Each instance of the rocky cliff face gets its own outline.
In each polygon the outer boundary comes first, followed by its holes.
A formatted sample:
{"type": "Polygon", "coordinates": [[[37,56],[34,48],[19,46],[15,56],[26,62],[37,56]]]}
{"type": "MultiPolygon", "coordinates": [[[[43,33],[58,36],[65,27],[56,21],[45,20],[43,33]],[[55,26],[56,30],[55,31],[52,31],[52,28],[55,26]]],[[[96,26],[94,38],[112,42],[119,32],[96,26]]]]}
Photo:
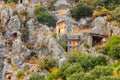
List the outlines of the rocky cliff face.
{"type": "MultiPolygon", "coordinates": [[[[26,61],[31,61],[34,55],[36,55],[37,60],[39,60],[43,57],[46,56],[50,56],[57,60],[59,64],[59,62],[60,60],[65,58],[64,54],[64,50],[63,49],[57,41],[57,40],[53,38],[50,34],[52,34],[48,26],[44,25],[41,24],[36,21],[36,19],[32,18],[27,21],[28,31],[28,35],[29,37],[26,43],[23,42],[21,38],[26,33],[21,32],[21,29],[23,25],[23,21],[22,23],[19,16],[18,16],[21,10],[26,9],[27,9],[30,16],[34,16],[34,7],[30,7],[24,8],[26,7],[21,4],[17,4],[19,5],[16,5],[16,10],[18,15],[13,15],[13,9],[11,8],[7,8],[1,9],[1,19],[0,17],[1,23],[1,27],[5,26],[5,33],[2,33],[0,37],[1,40],[0,45],[0,80],[17,80],[16,76],[15,76],[18,71],[25,71],[26,67],[30,68],[30,70],[31,74],[27,75],[26,76],[23,80],[26,80],[31,75],[33,70],[34,70],[35,73],[37,70],[37,64],[33,63],[32,64],[26,61]]],[[[61,65],[63,63],[60,63],[60,64],[61,65]]],[[[62,62],[64,61],[60,61],[62,62]]]]}
{"type": "MultiPolygon", "coordinates": [[[[49,56],[55,59],[60,67],[66,61],[66,57],[64,53],[65,52],[64,50],[58,42],[53,36],[53,33],[48,26],[38,23],[38,22],[34,17],[34,13],[35,7],[33,6],[26,6],[22,4],[17,4],[14,9],[10,7],[8,8],[4,7],[4,5],[0,5],[0,50],[0,80],[18,80],[16,77],[17,72],[20,71],[21,71],[25,72],[25,76],[23,79],[23,80],[27,80],[32,73],[38,71],[38,72],[46,74],[48,71],[43,71],[38,70],[38,63],[37,61],[42,59],[43,57],[48,56],[49,56]],[[20,12],[23,10],[27,10],[28,14],[31,17],[28,19],[27,20],[26,16],[22,16],[22,20],[20,14],[20,12]],[[26,27],[28,28],[24,28],[24,25],[28,26],[26,27]],[[27,72],[26,68],[29,69],[27,72]]],[[[73,27],[72,24],[73,22],[79,29],[80,30],[88,28],[92,29],[89,31],[92,33],[104,35],[102,34],[109,34],[109,33],[112,29],[112,35],[120,35],[120,28],[117,26],[112,26],[110,22],[107,22],[107,24],[105,24],[106,17],[98,17],[91,21],[90,22],[91,19],[87,17],[86,18],[82,18],[78,21],[73,20],[68,14],[69,14],[69,10],[72,6],[65,0],[59,0],[55,3],[56,11],[53,11],[58,20],[58,23],[61,18],[65,18],[65,19],[69,24],[70,25],[66,24],[71,30],[71,31],[75,28],[70,28],[70,26],[73,27]],[[65,13],[61,16],[59,15],[60,9],[64,9],[65,6],[65,13]]],[[[77,35],[80,35],[81,42],[87,42],[89,32],[87,33],[81,33],[77,35]]],[[[87,53],[88,53],[86,49],[83,46],[81,49],[82,52],[87,53]]],[[[32,0],[33,3],[35,3],[39,0],[32,0]]],[[[48,1],[46,0],[41,0],[45,3],[44,4],[48,1]]],[[[92,54],[96,52],[92,52],[91,50],[92,54]]],[[[89,52],[90,52],[90,50],[88,50],[89,52]]]]}

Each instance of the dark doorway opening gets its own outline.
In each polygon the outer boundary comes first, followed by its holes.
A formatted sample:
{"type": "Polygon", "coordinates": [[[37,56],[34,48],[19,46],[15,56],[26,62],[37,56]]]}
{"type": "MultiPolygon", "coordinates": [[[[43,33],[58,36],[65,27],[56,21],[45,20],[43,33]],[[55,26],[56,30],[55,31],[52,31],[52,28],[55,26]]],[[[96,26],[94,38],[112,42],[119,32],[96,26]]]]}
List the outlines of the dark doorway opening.
{"type": "Polygon", "coordinates": [[[20,0],[20,3],[22,3],[22,0],[20,0]]]}
{"type": "Polygon", "coordinates": [[[59,35],[60,33],[60,28],[59,30],[59,35]]]}
{"type": "Polygon", "coordinates": [[[101,42],[103,38],[104,37],[98,36],[93,36],[92,39],[93,39],[93,43],[92,46],[94,46],[98,44],[101,44],[101,42]]]}

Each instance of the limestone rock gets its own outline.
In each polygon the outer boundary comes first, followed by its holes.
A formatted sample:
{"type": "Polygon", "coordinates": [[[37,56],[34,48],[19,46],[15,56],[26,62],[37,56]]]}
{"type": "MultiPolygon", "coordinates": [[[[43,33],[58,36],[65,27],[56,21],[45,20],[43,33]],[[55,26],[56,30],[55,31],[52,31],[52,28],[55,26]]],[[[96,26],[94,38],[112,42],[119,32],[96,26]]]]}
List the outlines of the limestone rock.
{"type": "Polygon", "coordinates": [[[56,9],[66,8],[70,8],[71,7],[70,3],[67,2],[67,0],[57,0],[55,4],[56,9]]]}
{"type": "Polygon", "coordinates": [[[113,26],[109,21],[107,24],[107,28],[108,30],[106,31],[110,32],[112,29],[112,35],[120,35],[120,30],[119,26],[113,26]]]}
{"type": "Polygon", "coordinates": [[[107,17],[97,17],[92,23],[93,28],[90,33],[103,35],[106,34],[107,34],[107,28],[104,22],[105,22],[106,18],[107,17]]]}
{"type": "Polygon", "coordinates": [[[11,39],[11,35],[15,32],[18,32],[20,30],[21,24],[21,23],[18,16],[17,15],[12,17],[11,17],[9,22],[6,28],[6,36],[5,34],[6,39],[9,39],[7,40],[11,39]]]}
{"type": "Polygon", "coordinates": [[[18,66],[22,64],[27,58],[28,60],[28,58],[30,55],[30,50],[25,47],[27,46],[23,45],[23,44],[19,38],[17,39],[14,41],[13,40],[12,51],[12,63],[14,66],[18,66]]]}
{"type": "Polygon", "coordinates": [[[16,7],[16,9],[18,13],[19,14],[21,10],[25,9],[24,5],[22,4],[17,4],[16,7]]]}
{"type": "Polygon", "coordinates": [[[58,59],[60,58],[58,57],[63,57],[64,53],[64,50],[63,49],[54,38],[50,37],[51,38],[48,38],[47,44],[49,51],[50,49],[50,53],[51,53],[53,58],[58,59]]]}
{"type": "Polygon", "coordinates": [[[90,26],[88,22],[90,21],[90,18],[88,17],[84,18],[81,18],[79,22],[78,23],[80,27],[84,29],[85,28],[89,28],[90,26]]]}
{"type": "Polygon", "coordinates": [[[3,25],[5,26],[10,18],[13,16],[13,12],[12,8],[6,8],[2,10],[1,13],[1,20],[3,25]]]}
{"type": "Polygon", "coordinates": [[[29,17],[34,17],[34,10],[35,10],[33,6],[29,7],[27,9],[29,17]]]}

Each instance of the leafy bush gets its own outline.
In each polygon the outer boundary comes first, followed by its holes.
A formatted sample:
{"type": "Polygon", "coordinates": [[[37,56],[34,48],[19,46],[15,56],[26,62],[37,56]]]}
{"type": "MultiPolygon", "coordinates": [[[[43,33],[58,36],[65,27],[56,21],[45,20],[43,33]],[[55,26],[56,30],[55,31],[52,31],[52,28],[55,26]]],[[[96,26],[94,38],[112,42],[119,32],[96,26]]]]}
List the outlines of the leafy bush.
{"type": "Polygon", "coordinates": [[[108,76],[103,76],[105,77],[102,77],[99,79],[96,80],[120,80],[120,77],[108,76]]]}
{"type": "Polygon", "coordinates": [[[91,8],[82,4],[80,4],[74,7],[70,10],[71,14],[71,16],[77,20],[78,20],[82,17],[87,17],[88,15],[88,17],[92,16],[92,14],[93,12],[91,8]]]}
{"type": "Polygon", "coordinates": [[[87,74],[83,72],[79,72],[81,73],[76,73],[67,78],[67,80],[95,80],[94,76],[87,74]]]}
{"type": "Polygon", "coordinates": [[[60,44],[65,51],[66,51],[66,46],[67,48],[66,43],[65,41],[64,41],[60,41],[60,44]]]}
{"type": "Polygon", "coordinates": [[[115,59],[119,59],[120,57],[120,45],[113,45],[115,46],[111,46],[109,53],[110,56],[115,59]]]}
{"type": "Polygon", "coordinates": [[[50,80],[57,80],[58,78],[58,72],[60,70],[56,67],[50,69],[50,73],[48,74],[47,75],[47,79],[50,80]]]}
{"type": "Polygon", "coordinates": [[[56,20],[54,16],[52,16],[54,15],[50,13],[45,10],[44,8],[40,7],[36,7],[35,10],[35,17],[37,18],[38,22],[39,22],[50,27],[53,26],[51,27],[55,27],[56,23],[56,20]]]}
{"type": "Polygon", "coordinates": [[[55,65],[55,59],[54,59],[50,57],[45,57],[44,59],[43,57],[43,61],[42,59],[39,65],[39,68],[42,69],[46,69],[50,71],[51,68],[55,67],[56,63],[55,65]]]}
{"type": "Polygon", "coordinates": [[[94,68],[95,66],[100,65],[106,65],[107,63],[107,61],[105,57],[103,56],[95,57],[89,56],[91,55],[87,55],[80,53],[75,53],[77,54],[73,54],[68,57],[67,61],[72,64],[77,63],[79,63],[82,67],[84,70],[84,71],[88,71],[94,68]]]}
{"type": "Polygon", "coordinates": [[[111,67],[105,66],[98,66],[94,68],[90,73],[92,75],[96,77],[94,78],[100,78],[102,76],[108,76],[112,75],[113,69],[111,67]]]}
{"type": "Polygon", "coordinates": [[[66,65],[61,67],[58,74],[60,74],[58,75],[62,77],[60,78],[64,78],[62,79],[69,77],[73,74],[76,73],[77,74],[84,71],[83,70],[83,69],[79,63],[77,63],[74,65],[72,65],[68,63],[66,63],[66,65]]]}
{"type": "Polygon", "coordinates": [[[21,71],[18,71],[16,75],[17,78],[22,78],[24,75],[25,74],[21,71]]]}
{"type": "Polygon", "coordinates": [[[36,73],[34,74],[31,76],[30,76],[29,80],[45,80],[45,76],[43,75],[38,74],[40,73],[36,73]]]}
{"type": "Polygon", "coordinates": [[[47,79],[50,80],[57,80],[58,76],[57,74],[50,73],[48,74],[47,75],[47,79]]]}
{"type": "Polygon", "coordinates": [[[85,48],[89,49],[90,47],[90,45],[89,44],[85,42],[84,45],[85,48]]]}
{"type": "Polygon", "coordinates": [[[110,9],[108,10],[113,10],[114,9],[120,4],[120,0],[103,0],[103,5],[107,7],[106,8],[110,9]]]}
{"type": "Polygon", "coordinates": [[[102,53],[107,54],[114,58],[119,58],[120,57],[119,54],[120,46],[119,48],[120,41],[120,37],[116,36],[112,36],[109,40],[108,42],[103,49],[104,49],[104,52],[102,53]]]}

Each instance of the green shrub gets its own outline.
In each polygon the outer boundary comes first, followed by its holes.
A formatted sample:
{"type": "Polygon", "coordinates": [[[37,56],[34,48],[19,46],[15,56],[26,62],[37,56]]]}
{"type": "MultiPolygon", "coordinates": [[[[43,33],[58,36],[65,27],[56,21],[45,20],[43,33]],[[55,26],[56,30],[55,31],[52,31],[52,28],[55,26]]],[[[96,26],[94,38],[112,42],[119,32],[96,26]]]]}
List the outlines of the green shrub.
{"type": "Polygon", "coordinates": [[[101,78],[96,80],[120,80],[120,77],[114,76],[102,76],[104,77],[99,77],[101,78]]]}
{"type": "Polygon", "coordinates": [[[64,41],[60,41],[60,44],[65,51],[66,51],[66,46],[67,48],[66,43],[65,41],[64,41]]]}
{"type": "Polygon", "coordinates": [[[82,17],[88,17],[92,16],[93,12],[91,8],[82,4],[80,4],[74,7],[70,10],[71,14],[71,16],[77,20],[78,20],[82,17]]]}
{"type": "Polygon", "coordinates": [[[66,79],[70,80],[95,80],[95,77],[91,75],[87,74],[83,72],[79,72],[81,73],[75,73],[71,75],[71,76],[66,79]]]}
{"type": "Polygon", "coordinates": [[[57,74],[50,73],[48,74],[47,75],[47,79],[50,80],[57,80],[58,76],[57,74]]]}
{"type": "Polygon", "coordinates": [[[84,71],[83,70],[83,69],[79,63],[74,63],[76,64],[72,65],[68,63],[66,63],[64,67],[63,65],[60,69],[58,75],[59,73],[59,77],[60,75],[63,79],[69,77],[74,74],[76,73],[77,74],[84,71]]]}
{"type": "Polygon", "coordinates": [[[39,68],[42,69],[47,69],[48,71],[52,68],[55,67],[56,63],[55,64],[55,59],[51,57],[46,57],[42,60],[41,61],[39,65],[39,68]]]}
{"type": "Polygon", "coordinates": [[[84,71],[88,71],[94,68],[95,66],[100,65],[106,65],[107,63],[107,61],[105,57],[103,56],[93,57],[89,55],[87,55],[80,53],[76,53],[78,54],[73,54],[68,57],[67,62],[72,63],[70,64],[79,63],[81,65],[84,70],[84,71]]]}
{"type": "Polygon", "coordinates": [[[79,72],[81,73],[75,73],[68,77],[67,80],[84,80],[84,76],[87,75],[83,72],[79,72]]]}
{"type": "Polygon", "coordinates": [[[38,74],[40,73],[36,73],[34,74],[31,76],[30,76],[29,80],[45,80],[45,76],[43,75],[38,74]]]}
{"type": "Polygon", "coordinates": [[[119,43],[120,45],[120,37],[118,36],[112,36],[109,40],[108,42],[103,49],[104,49],[104,52],[102,53],[109,55],[113,58],[119,58],[120,56],[119,55],[120,51],[119,53],[120,48],[119,43]]]}
{"type": "Polygon", "coordinates": [[[88,43],[84,42],[84,47],[88,49],[90,48],[90,45],[88,43]]]}
{"type": "Polygon", "coordinates": [[[20,71],[18,71],[16,75],[17,78],[22,78],[24,76],[24,72],[20,71]]]}
{"type": "Polygon", "coordinates": [[[111,46],[109,53],[110,56],[114,59],[120,59],[120,45],[113,45],[115,46],[111,46]]]}
{"type": "Polygon", "coordinates": [[[100,77],[105,76],[111,76],[113,72],[113,69],[111,67],[105,66],[98,66],[94,68],[90,73],[91,75],[95,76],[95,78],[99,79],[100,77]]]}
{"type": "Polygon", "coordinates": [[[54,16],[52,15],[54,14],[52,14],[44,9],[45,8],[40,7],[36,7],[35,10],[35,17],[37,18],[38,22],[39,22],[50,27],[53,26],[51,27],[55,27],[56,23],[56,20],[54,16]]]}
{"type": "Polygon", "coordinates": [[[104,6],[106,6],[106,8],[110,9],[108,10],[113,10],[114,9],[120,4],[120,0],[103,0],[104,6]]]}

